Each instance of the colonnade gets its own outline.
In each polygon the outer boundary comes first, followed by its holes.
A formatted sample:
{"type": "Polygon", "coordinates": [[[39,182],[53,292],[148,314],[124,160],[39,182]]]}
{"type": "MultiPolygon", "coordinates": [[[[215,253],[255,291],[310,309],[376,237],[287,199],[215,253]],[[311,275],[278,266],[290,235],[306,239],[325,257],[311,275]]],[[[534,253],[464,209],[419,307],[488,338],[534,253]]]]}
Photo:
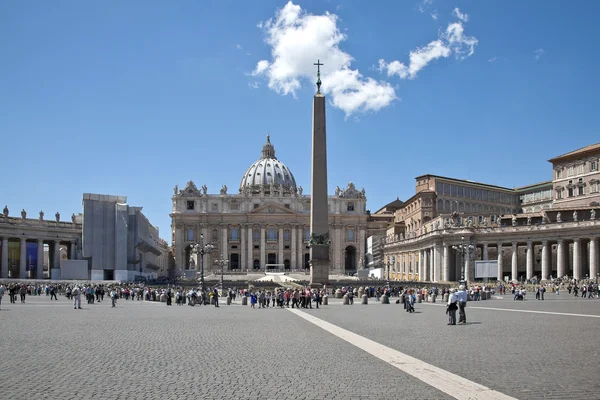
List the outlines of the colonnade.
{"type": "Polygon", "coordinates": [[[56,270],[60,271],[60,249],[61,245],[67,246],[69,259],[76,259],[76,240],[67,241],[59,239],[51,239],[53,240],[34,238],[5,236],[1,238],[0,254],[0,278],[23,279],[43,279],[44,255],[44,245],[49,244],[49,277],[51,277],[52,270],[56,270]]]}
{"type": "MultiPolygon", "coordinates": [[[[221,257],[220,253],[229,261],[226,270],[232,270],[232,255],[237,254],[239,262],[238,266],[241,270],[254,269],[255,259],[259,262],[260,269],[264,269],[268,263],[268,253],[276,253],[276,264],[289,264],[289,269],[306,269],[305,261],[309,252],[306,231],[309,227],[303,224],[293,223],[254,224],[250,223],[230,226],[226,224],[209,224],[189,226],[177,225],[175,232],[175,243],[184,243],[176,249],[178,264],[190,268],[186,259],[186,248],[192,241],[187,241],[187,229],[193,229],[195,239],[203,233],[205,243],[212,242],[215,246],[215,254],[205,256],[205,270],[220,269],[213,261],[221,257]],[[277,234],[275,240],[269,240],[268,229],[276,229],[277,234]],[[235,239],[230,236],[232,227],[239,228],[238,235],[235,239]],[[289,236],[284,233],[289,232],[289,236]]],[[[365,252],[366,225],[352,225],[355,233],[351,241],[346,235],[348,225],[333,223],[330,227],[330,260],[334,270],[344,271],[345,264],[345,252],[347,247],[352,246],[355,250],[355,268],[358,269],[358,261],[365,252]]],[[[197,261],[196,268],[200,267],[197,261]]]]}
{"type": "Polygon", "coordinates": [[[385,256],[387,278],[399,280],[444,281],[456,281],[464,277],[468,282],[475,279],[475,260],[497,260],[497,278],[502,280],[506,277],[512,280],[532,279],[535,275],[542,280],[567,276],[577,279],[600,277],[600,253],[598,236],[587,237],[539,240],[500,240],[493,242],[473,242],[471,250],[462,251],[454,246],[465,244],[452,239],[435,241],[424,248],[405,251],[389,251],[385,256]]]}

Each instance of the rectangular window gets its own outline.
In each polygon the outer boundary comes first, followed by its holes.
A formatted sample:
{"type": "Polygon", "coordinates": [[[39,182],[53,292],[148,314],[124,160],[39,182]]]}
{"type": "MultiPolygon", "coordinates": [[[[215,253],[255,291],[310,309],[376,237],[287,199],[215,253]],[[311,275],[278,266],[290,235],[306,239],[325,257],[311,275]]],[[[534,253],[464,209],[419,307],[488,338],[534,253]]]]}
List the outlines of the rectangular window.
{"type": "Polygon", "coordinates": [[[255,209],[257,209],[259,206],[259,204],[254,204],[253,207],[255,209]]]}
{"type": "Polygon", "coordinates": [[[575,167],[571,166],[569,168],[568,166],[567,172],[567,176],[571,177],[572,176],[574,175],[574,168],[575,167]]]}
{"type": "Polygon", "coordinates": [[[556,190],[556,198],[558,199],[562,199],[562,189],[558,189],[560,190],[556,190]]]}
{"type": "Polygon", "coordinates": [[[194,210],[194,201],[187,201],[187,210],[194,210]]]}
{"type": "Polygon", "coordinates": [[[556,179],[561,179],[562,177],[562,169],[558,169],[557,171],[556,169],[556,179]]]}
{"type": "Polygon", "coordinates": [[[310,230],[311,229],[307,228],[305,230],[305,241],[309,241],[310,239],[310,230]]]}
{"type": "Polygon", "coordinates": [[[577,174],[580,175],[578,174],[583,174],[584,172],[584,164],[581,164],[577,166],[577,174]]]}
{"type": "Polygon", "coordinates": [[[347,211],[354,211],[354,203],[350,202],[348,202],[347,207],[347,211]]]}
{"type": "Polygon", "coordinates": [[[443,192],[443,183],[439,182],[436,182],[436,193],[438,194],[442,194],[443,192]]]}
{"type": "Polygon", "coordinates": [[[451,185],[451,191],[453,196],[457,196],[458,194],[458,190],[457,185],[451,185]]]}
{"type": "Polygon", "coordinates": [[[351,242],[354,241],[354,230],[352,229],[348,229],[347,232],[347,241],[351,242]]]}
{"type": "Polygon", "coordinates": [[[598,182],[595,182],[591,184],[590,188],[591,193],[597,193],[599,191],[599,187],[598,182]]]}
{"type": "Polygon", "coordinates": [[[464,195],[464,188],[461,186],[459,186],[458,189],[458,195],[459,197],[463,197],[464,195]]]}
{"type": "Polygon", "coordinates": [[[290,209],[290,204],[286,204],[283,206],[287,209],[290,209]]]}
{"type": "Polygon", "coordinates": [[[593,161],[591,162],[590,163],[590,171],[597,171],[598,169],[598,163],[597,161],[593,161]]]}

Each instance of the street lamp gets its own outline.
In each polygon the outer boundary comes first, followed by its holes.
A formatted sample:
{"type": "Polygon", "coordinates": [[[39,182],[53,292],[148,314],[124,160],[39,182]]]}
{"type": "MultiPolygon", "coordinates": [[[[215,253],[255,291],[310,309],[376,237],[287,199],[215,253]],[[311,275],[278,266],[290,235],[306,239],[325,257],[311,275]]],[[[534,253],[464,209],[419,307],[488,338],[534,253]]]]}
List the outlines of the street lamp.
{"type": "Polygon", "coordinates": [[[394,256],[392,256],[392,270],[395,271],[396,257],[394,256]]]}
{"type": "Polygon", "coordinates": [[[391,279],[390,278],[390,259],[388,255],[387,260],[387,280],[391,279]]]}
{"type": "Polygon", "coordinates": [[[200,283],[201,293],[205,292],[204,291],[204,283],[205,285],[204,276],[204,255],[212,252],[214,248],[214,244],[208,243],[204,244],[203,237],[203,234],[200,235],[200,243],[194,243],[190,245],[190,249],[192,254],[199,254],[200,256],[201,271],[200,274],[200,283]]]}
{"type": "Polygon", "coordinates": [[[224,269],[227,264],[228,264],[228,260],[224,258],[224,257],[223,253],[221,253],[221,257],[218,261],[217,259],[217,263],[221,268],[221,275],[220,284],[222,293],[221,295],[225,294],[224,293],[224,269]]]}
{"type": "Polygon", "coordinates": [[[476,250],[475,246],[465,241],[464,235],[461,239],[462,244],[452,246],[452,249],[459,253],[461,256],[461,283],[464,283],[465,279],[465,259],[467,256],[470,261],[471,256],[476,250]]]}

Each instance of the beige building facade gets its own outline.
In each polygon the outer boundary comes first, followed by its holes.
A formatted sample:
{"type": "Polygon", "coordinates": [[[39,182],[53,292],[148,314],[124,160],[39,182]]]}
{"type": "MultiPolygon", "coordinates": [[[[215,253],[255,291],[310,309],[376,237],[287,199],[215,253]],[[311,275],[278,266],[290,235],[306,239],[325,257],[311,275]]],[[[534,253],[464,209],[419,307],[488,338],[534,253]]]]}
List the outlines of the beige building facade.
{"type": "MultiPolygon", "coordinates": [[[[216,249],[204,259],[204,268],[207,272],[221,270],[217,262],[221,258],[228,261],[226,269],[230,271],[244,272],[264,270],[295,271],[309,270],[310,211],[311,197],[303,193],[303,186],[298,186],[290,169],[275,156],[275,150],[268,135],[260,157],[244,172],[236,193],[230,194],[225,184],[218,193],[209,194],[206,185],[199,188],[190,180],[183,189],[175,188],[172,198],[172,232],[176,269],[180,275],[193,276],[198,272],[200,259],[190,250],[194,243],[212,243],[216,249]]],[[[330,255],[330,273],[345,273],[355,271],[364,263],[365,248],[367,235],[385,232],[385,223],[371,217],[367,212],[365,190],[358,190],[351,181],[345,188],[336,187],[334,194],[328,196],[330,255]]]]}
{"type": "Polygon", "coordinates": [[[393,224],[388,225],[387,235],[382,240],[384,251],[384,261],[389,279],[433,281],[454,281],[464,278],[468,280],[493,277],[476,276],[475,261],[496,261],[494,278],[520,280],[536,278],[544,280],[566,275],[579,279],[599,276],[598,253],[599,224],[596,218],[600,199],[598,191],[598,157],[600,153],[600,143],[552,159],[554,174],[553,180],[514,189],[433,175],[424,175],[416,178],[416,194],[395,211],[393,224]]]}

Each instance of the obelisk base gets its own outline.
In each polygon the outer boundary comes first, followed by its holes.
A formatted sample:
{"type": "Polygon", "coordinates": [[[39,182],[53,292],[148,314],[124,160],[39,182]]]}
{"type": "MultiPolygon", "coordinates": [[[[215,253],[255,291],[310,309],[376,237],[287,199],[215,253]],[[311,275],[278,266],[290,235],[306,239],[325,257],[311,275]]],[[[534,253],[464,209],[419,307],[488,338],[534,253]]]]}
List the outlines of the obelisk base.
{"type": "Polygon", "coordinates": [[[328,284],[330,263],[329,258],[329,245],[313,245],[311,248],[311,258],[309,261],[311,277],[310,284],[310,288],[322,288],[323,286],[328,284]]]}

